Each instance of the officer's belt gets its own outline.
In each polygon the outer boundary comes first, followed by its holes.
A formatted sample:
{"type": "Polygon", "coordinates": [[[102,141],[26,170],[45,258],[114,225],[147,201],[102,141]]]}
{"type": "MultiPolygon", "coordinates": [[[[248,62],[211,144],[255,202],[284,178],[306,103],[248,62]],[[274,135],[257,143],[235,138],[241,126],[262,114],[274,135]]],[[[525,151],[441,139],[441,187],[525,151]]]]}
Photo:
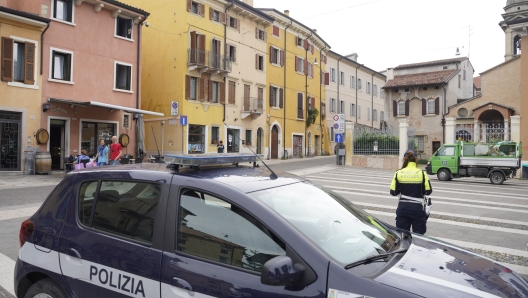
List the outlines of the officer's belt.
{"type": "Polygon", "coordinates": [[[405,201],[403,202],[407,202],[423,204],[424,199],[422,198],[416,198],[403,195],[400,195],[400,200],[405,201]]]}

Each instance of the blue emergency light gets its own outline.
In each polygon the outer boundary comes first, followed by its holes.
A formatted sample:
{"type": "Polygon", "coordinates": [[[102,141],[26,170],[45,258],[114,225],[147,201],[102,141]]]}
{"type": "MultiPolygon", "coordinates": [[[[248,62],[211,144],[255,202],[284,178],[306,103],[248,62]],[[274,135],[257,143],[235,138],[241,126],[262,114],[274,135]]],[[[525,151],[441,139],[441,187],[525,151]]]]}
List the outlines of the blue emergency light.
{"type": "Polygon", "coordinates": [[[255,167],[258,160],[264,156],[263,154],[241,153],[208,153],[206,154],[187,154],[177,155],[165,154],[165,159],[172,158],[169,167],[177,169],[181,166],[185,166],[186,165],[195,168],[206,165],[211,165],[232,164],[238,166],[239,163],[246,162],[252,162],[254,167],[255,167]]]}

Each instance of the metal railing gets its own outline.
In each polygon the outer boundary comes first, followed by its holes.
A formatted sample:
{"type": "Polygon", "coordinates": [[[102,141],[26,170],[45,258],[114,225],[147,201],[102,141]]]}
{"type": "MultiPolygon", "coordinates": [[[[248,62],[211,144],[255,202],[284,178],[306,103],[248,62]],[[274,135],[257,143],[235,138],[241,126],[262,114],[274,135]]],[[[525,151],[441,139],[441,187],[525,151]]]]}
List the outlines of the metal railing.
{"type": "Polygon", "coordinates": [[[243,107],[243,112],[257,114],[262,114],[263,112],[263,99],[259,98],[249,97],[243,97],[242,99],[244,104],[243,107]]]}
{"type": "Polygon", "coordinates": [[[188,65],[192,65],[210,68],[210,69],[231,72],[232,68],[232,61],[227,56],[204,50],[197,48],[189,48],[188,51],[188,65]]]}
{"type": "Polygon", "coordinates": [[[374,128],[356,125],[354,129],[353,146],[353,151],[355,155],[399,155],[399,135],[398,137],[399,130],[388,128],[380,130],[374,128]]]}

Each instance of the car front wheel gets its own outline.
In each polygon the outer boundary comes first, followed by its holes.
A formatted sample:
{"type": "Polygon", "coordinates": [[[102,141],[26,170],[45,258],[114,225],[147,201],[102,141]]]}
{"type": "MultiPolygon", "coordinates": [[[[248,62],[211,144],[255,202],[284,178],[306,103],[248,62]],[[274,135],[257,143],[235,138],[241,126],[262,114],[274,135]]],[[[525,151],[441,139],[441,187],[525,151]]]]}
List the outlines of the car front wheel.
{"type": "Polygon", "coordinates": [[[67,298],[66,294],[64,294],[63,290],[54,281],[49,278],[44,279],[40,280],[31,286],[27,292],[24,298],[67,298]]]}

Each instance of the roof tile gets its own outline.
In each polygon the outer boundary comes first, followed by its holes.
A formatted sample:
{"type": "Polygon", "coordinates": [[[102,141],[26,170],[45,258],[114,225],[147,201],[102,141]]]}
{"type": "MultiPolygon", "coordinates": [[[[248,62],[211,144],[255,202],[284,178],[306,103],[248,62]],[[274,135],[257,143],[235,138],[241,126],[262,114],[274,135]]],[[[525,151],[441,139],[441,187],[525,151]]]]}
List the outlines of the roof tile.
{"type": "Polygon", "coordinates": [[[459,70],[443,70],[441,71],[431,72],[410,74],[402,75],[395,75],[394,79],[390,80],[384,85],[384,89],[388,88],[401,87],[423,86],[430,85],[445,83],[455,74],[459,72],[459,70]]]}
{"type": "Polygon", "coordinates": [[[400,65],[394,68],[395,70],[413,68],[422,67],[427,66],[442,65],[458,62],[459,62],[469,58],[465,57],[459,57],[461,58],[456,58],[439,60],[424,62],[409,64],[400,65]]]}

